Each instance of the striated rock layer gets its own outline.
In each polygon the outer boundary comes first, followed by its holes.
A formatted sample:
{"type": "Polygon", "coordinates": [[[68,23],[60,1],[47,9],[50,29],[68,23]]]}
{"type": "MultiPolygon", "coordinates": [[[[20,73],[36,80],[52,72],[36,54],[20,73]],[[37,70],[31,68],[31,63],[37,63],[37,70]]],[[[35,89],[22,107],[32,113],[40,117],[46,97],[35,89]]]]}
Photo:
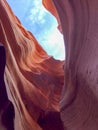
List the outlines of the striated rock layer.
{"type": "MultiPolygon", "coordinates": [[[[6,51],[7,61],[5,73],[5,80],[10,100],[12,100],[15,108],[16,116],[16,120],[18,117],[20,124],[19,129],[24,130],[38,130],[43,129],[49,130],[49,125],[51,130],[55,130],[51,125],[51,121],[47,127],[47,125],[50,119],[54,119],[54,124],[60,122],[59,116],[59,112],[58,104],[60,97],[62,87],[63,83],[63,77],[65,74],[64,81],[64,86],[62,92],[61,99],[59,104],[60,108],[61,118],[63,122],[64,127],[64,130],[98,130],[98,74],[97,70],[98,68],[98,59],[97,61],[98,53],[98,25],[97,27],[98,19],[98,1],[96,0],[43,0],[44,6],[57,18],[59,25],[60,30],[64,36],[65,43],[66,49],[66,64],[64,68],[65,73],[63,75],[63,62],[57,61],[51,57],[47,55],[47,54],[38,43],[32,34],[26,30],[24,28],[19,21],[14,15],[5,0],[0,0],[0,7],[1,11],[0,16],[0,41],[4,44],[6,51]],[[58,118],[58,120],[55,119],[58,118]]],[[[59,129],[63,129],[63,128],[59,127],[59,129]]]]}
{"type": "Polygon", "coordinates": [[[64,129],[67,130],[98,130],[98,58],[98,25],[98,1],[96,0],[53,0],[55,6],[58,12],[61,22],[62,30],[64,37],[66,49],[66,58],[65,75],[65,79],[64,77],[65,82],[64,86],[60,103],[61,117],[64,125],[64,129]]]}
{"type": "Polygon", "coordinates": [[[13,102],[15,110],[15,129],[18,130],[42,130],[40,123],[38,124],[39,119],[45,119],[46,115],[51,112],[55,112],[59,113],[59,105],[58,105],[63,84],[64,80],[64,72],[63,68],[64,62],[58,61],[47,55],[47,54],[39,44],[33,35],[23,27],[18,19],[13,13],[11,9],[7,3],[6,0],[0,0],[0,42],[2,42],[5,48],[6,52],[6,59],[5,78],[5,82],[8,95],[10,100],[13,102]]]}

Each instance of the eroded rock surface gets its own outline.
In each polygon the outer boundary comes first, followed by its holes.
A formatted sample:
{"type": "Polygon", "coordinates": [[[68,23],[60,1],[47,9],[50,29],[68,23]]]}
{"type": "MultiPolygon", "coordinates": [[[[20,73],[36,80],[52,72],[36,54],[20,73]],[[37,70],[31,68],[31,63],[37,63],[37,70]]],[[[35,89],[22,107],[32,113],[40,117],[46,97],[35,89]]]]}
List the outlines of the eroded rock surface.
{"type": "Polygon", "coordinates": [[[39,117],[42,118],[46,116],[49,112],[59,112],[59,105],[58,105],[63,84],[64,80],[64,72],[63,68],[64,62],[58,61],[47,55],[47,54],[39,44],[33,35],[23,27],[18,19],[13,13],[11,9],[7,3],[6,0],[0,0],[0,40],[4,45],[6,52],[6,62],[5,77],[5,81],[8,95],[10,100],[13,102],[15,110],[15,130],[42,130],[41,126],[37,123],[39,119],[39,117]]]}
{"type": "MultiPolygon", "coordinates": [[[[17,116],[17,113],[19,113],[18,117],[20,124],[22,130],[38,130],[47,128],[48,121],[54,113],[59,111],[58,104],[59,102],[60,108],[61,117],[64,126],[64,130],[98,130],[98,74],[98,59],[97,61],[98,53],[98,25],[98,0],[53,0],[53,1],[43,0],[44,5],[57,19],[59,24],[59,28],[63,35],[64,35],[64,39],[66,48],[66,63],[64,67],[65,72],[63,75],[63,62],[56,61],[45,52],[31,33],[26,30],[12,12],[10,8],[4,0],[0,0],[0,8],[2,12],[0,15],[0,41],[4,44],[6,51],[7,57],[7,61],[5,73],[5,79],[10,99],[13,101],[17,116]],[[64,87],[63,85],[63,77],[65,74],[64,83],[64,87]],[[60,98],[61,90],[62,90],[61,101],[60,98]],[[42,123],[46,121],[46,126],[42,123]],[[48,114],[52,111],[52,114],[48,114]]],[[[58,119],[57,122],[60,118],[56,115],[58,119]]],[[[51,126],[52,130],[54,128],[51,126]]]]}
{"type": "Polygon", "coordinates": [[[54,3],[58,12],[61,22],[62,30],[64,37],[66,49],[66,56],[65,77],[65,84],[63,89],[62,98],[60,102],[61,116],[65,129],[70,130],[98,130],[98,77],[98,25],[98,1],[96,0],[53,0],[54,3]]]}

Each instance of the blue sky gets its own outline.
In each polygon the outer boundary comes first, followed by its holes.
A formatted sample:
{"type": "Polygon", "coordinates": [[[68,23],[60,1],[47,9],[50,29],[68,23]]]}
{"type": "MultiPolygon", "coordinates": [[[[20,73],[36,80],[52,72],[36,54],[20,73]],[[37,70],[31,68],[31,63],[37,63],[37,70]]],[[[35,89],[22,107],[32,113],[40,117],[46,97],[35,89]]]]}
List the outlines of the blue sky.
{"type": "Polygon", "coordinates": [[[55,18],[42,6],[42,0],[11,0],[7,0],[7,1],[15,14],[20,20],[23,25],[27,30],[31,31],[41,45],[47,52],[50,56],[51,54],[55,59],[64,60],[65,58],[64,46],[63,37],[62,35],[57,28],[57,22],[55,18]]]}

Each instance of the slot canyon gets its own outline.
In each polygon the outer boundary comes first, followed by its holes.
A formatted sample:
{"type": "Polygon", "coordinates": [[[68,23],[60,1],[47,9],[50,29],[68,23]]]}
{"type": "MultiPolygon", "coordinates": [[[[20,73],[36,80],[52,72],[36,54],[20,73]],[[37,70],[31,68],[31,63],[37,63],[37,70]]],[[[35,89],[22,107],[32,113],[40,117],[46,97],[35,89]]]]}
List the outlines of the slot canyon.
{"type": "Polygon", "coordinates": [[[8,4],[6,0],[0,0],[0,89],[0,130],[98,130],[98,76],[98,63],[97,59],[98,53],[98,0],[42,0],[44,7],[54,16],[55,16],[58,22],[58,30],[63,34],[65,46],[66,58],[64,61],[57,60],[47,54],[47,53],[41,46],[37,40],[32,33],[24,28],[17,16],[15,16],[12,10],[8,4]]]}

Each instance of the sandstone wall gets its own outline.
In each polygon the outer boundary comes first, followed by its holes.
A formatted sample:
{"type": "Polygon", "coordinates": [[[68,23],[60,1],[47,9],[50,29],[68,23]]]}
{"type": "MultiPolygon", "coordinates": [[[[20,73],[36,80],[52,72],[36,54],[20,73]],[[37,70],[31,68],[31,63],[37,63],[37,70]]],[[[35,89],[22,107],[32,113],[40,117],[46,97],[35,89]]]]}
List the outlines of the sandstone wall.
{"type": "Polygon", "coordinates": [[[38,122],[39,117],[43,117],[46,114],[51,111],[59,112],[59,107],[58,102],[59,104],[60,96],[64,79],[62,78],[64,77],[63,66],[64,62],[58,61],[57,61],[52,57],[47,55],[47,54],[39,44],[33,35],[29,31],[24,28],[18,19],[13,13],[11,9],[7,3],[6,0],[0,0],[0,40],[4,45],[6,52],[6,62],[5,77],[5,81],[8,95],[10,100],[13,102],[15,110],[15,129],[24,130],[41,130],[42,128],[38,125],[37,120],[38,122]]]}
{"type": "Polygon", "coordinates": [[[62,30],[64,37],[66,49],[66,56],[65,77],[65,84],[63,89],[62,98],[60,102],[61,116],[62,120],[64,124],[65,130],[97,130],[98,128],[98,75],[98,25],[98,1],[96,0],[53,0],[54,3],[58,12],[61,22],[62,30]]]}

